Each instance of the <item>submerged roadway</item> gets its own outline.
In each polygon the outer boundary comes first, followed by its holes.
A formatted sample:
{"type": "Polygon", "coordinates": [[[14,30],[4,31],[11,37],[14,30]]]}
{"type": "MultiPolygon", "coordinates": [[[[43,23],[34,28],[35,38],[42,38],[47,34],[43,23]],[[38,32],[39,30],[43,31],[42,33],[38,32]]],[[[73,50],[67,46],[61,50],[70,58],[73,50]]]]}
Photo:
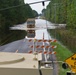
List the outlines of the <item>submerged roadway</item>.
{"type": "MultiPolygon", "coordinates": [[[[33,45],[33,42],[29,42],[27,38],[26,40],[25,36],[23,39],[16,41],[10,43],[2,46],[0,46],[0,52],[11,52],[16,53],[14,52],[23,53],[28,53],[29,50],[31,50],[33,49],[29,47],[29,45],[33,45]]],[[[47,29],[43,29],[39,30],[36,30],[36,35],[35,39],[43,39],[43,32],[44,34],[44,39],[52,39],[48,32],[47,33],[47,29]]],[[[44,26],[49,26],[53,23],[51,23],[45,20],[40,19],[36,19],[36,25],[37,27],[44,26]]],[[[58,75],[58,65],[54,63],[53,64],[53,75],[58,75]]],[[[47,60],[54,60],[52,61],[56,60],[56,56],[53,54],[52,58],[50,54],[50,58],[47,60]]],[[[26,23],[22,24],[24,25],[17,25],[17,27],[22,27],[20,26],[26,27],[26,23]]],[[[36,42],[36,44],[41,45],[44,43],[42,42],[36,42]]],[[[48,45],[50,43],[46,42],[45,45],[48,45]]],[[[39,50],[43,50],[41,47],[40,49],[36,49],[39,51],[39,50]]],[[[43,56],[43,60],[45,60],[44,57],[44,55],[41,56],[43,56]]],[[[51,47],[50,50],[52,50],[51,47]]]]}

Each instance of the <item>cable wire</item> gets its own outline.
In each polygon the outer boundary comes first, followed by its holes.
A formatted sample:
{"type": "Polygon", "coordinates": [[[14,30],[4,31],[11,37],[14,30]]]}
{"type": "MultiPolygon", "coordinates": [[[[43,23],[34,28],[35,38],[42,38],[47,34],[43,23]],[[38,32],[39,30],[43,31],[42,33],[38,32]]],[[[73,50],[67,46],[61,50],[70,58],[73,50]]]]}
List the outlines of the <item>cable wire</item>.
{"type": "MultiPolygon", "coordinates": [[[[0,9],[0,11],[6,10],[18,7],[26,5],[27,4],[21,4],[19,5],[6,8],[4,8],[0,9]]],[[[27,3],[28,5],[37,4],[38,3],[50,1],[51,0],[46,0],[44,1],[40,1],[31,3],[27,3]]]]}

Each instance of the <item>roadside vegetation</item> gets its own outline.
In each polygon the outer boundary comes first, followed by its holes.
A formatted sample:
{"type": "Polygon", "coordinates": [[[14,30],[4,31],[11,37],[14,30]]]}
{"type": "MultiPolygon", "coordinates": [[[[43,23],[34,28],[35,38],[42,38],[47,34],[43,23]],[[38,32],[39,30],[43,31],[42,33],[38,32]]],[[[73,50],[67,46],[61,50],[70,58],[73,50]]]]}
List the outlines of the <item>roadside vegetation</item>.
{"type": "Polygon", "coordinates": [[[51,1],[47,7],[47,8],[42,10],[42,12],[46,18],[48,20],[52,22],[52,23],[61,24],[66,24],[66,28],[65,29],[57,30],[59,29],[54,30],[50,30],[50,33],[53,34],[54,37],[56,38],[66,46],[68,47],[66,48],[69,48],[72,52],[76,53],[76,0],[51,0],[51,1]]]}
{"type": "MultiPolygon", "coordinates": [[[[58,42],[56,43],[50,43],[53,45],[57,45],[57,48],[53,50],[56,51],[56,52],[57,61],[63,61],[63,62],[69,57],[73,54],[69,49],[62,45],[58,42]]],[[[69,68],[67,69],[63,69],[62,67],[62,63],[58,63],[58,72],[59,74],[57,75],[66,75],[66,72],[71,70],[69,68]]]]}
{"type": "Polygon", "coordinates": [[[54,29],[56,30],[51,30],[49,31],[52,36],[53,34],[53,37],[57,39],[71,51],[71,52],[76,53],[76,34],[75,36],[76,33],[69,30],[63,29],[54,29]]]}
{"type": "Polygon", "coordinates": [[[29,18],[33,18],[39,15],[38,14],[35,10],[31,10],[33,9],[27,4],[24,4],[24,0],[8,0],[10,1],[6,0],[0,0],[0,45],[5,44],[9,42],[24,38],[24,37],[26,34],[26,32],[24,31],[13,31],[9,30],[9,27],[19,24],[21,24],[25,22],[27,22],[25,21],[29,18]],[[16,7],[17,6],[19,7],[16,7]]]}
{"type": "MultiPolygon", "coordinates": [[[[51,35],[59,41],[61,42],[61,44],[59,43],[55,43],[58,47],[54,50],[58,53],[56,54],[57,60],[62,61],[64,61],[74,53],[76,53],[76,0],[52,0],[47,7],[43,13],[45,14],[46,19],[52,22],[53,23],[62,24],[66,24],[66,28],[64,29],[62,29],[58,30],[60,29],[51,30],[49,31],[51,35]],[[64,45],[61,45],[62,44],[64,45]]],[[[66,75],[66,71],[71,70],[69,69],[66,70],[62,68],[62,63],[59,63],[59,75],[66,75]]]]}

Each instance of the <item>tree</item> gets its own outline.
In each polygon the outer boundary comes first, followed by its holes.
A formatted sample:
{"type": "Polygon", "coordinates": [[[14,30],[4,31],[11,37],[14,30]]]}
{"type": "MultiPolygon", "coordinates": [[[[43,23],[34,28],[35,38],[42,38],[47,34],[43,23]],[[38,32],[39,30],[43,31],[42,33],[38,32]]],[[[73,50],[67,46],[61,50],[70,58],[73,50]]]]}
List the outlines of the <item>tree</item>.
{"type": "Polygon", "coordinates": [[[33,10],[33,13],[34,17],[37,17],[38,15],[37,11],[33,10]]]}
{"type": "MultiPolygon", "coordinates": [[[[0,34],[0,41],[1,39],[3,43],[3,39],[4,41],[7,37],[7,36],[12,35],[14,36],[13,37],[12,39],[8,39],[9,41],[16,40],[20,38],[20,39],[23,37],[20,37],[26,34],[23,32],[19,33],[18,31],[14,31],[14,32],[9,30],[9,26],[10,27],[14,25],[19,24],[26,22],[26,21],[28,18],[32,18],[36,15],[33,14],[33,10],[32,9],[28,4],[24,4],[23,0],[8,0],[10,1],[6,0],[1,0],[0,3],[0,9],[3,9],[8,8],[10,9],[3,10],[0,10],[0,31],[1,29],[0,34]],[[16,7],[14,8],[10,8],[11,7],[20,5],[23,4],[23,6],[16,7]],[[18,35],[19,37],[16,39],[16,38],[18,35]]],[[[12,38],[11,37],[13,36],[10,37],[8,38],[12,38]]]]}

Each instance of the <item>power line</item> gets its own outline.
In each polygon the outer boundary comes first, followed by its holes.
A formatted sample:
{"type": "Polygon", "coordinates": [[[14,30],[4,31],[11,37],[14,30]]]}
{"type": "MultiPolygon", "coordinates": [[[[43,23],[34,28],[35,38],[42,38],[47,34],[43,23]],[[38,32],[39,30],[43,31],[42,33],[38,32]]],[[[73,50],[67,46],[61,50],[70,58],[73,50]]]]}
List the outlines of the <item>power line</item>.
{"type": "MultiPolygon", "coordinates": [[[[27,4],[22,4],[20,5],[14,6],[6,8],[0,9],[0,11],[6,10],[18,7],[26,5],[27,4]]],[[[41,1],[30,3],[28,3],[28,5],[37,4],[38,3],[50,1],[51,0],[44,0],[46,1],[41,1]]]]}
{"type": "Polygon", "coordinates": [[[29,5],[33,4],[37,4],[38,3],[50,1],[51,0],[44,0],[46,1],[41,1],[30,3],[29,4],[29,5]]]}
{"type": "Polygon", "coordinates": [[[0,11],[1,11],[14,8],[26,5],[24,4],[20,5],[19,5],[6,8],[0,9],[0,11]]]}

